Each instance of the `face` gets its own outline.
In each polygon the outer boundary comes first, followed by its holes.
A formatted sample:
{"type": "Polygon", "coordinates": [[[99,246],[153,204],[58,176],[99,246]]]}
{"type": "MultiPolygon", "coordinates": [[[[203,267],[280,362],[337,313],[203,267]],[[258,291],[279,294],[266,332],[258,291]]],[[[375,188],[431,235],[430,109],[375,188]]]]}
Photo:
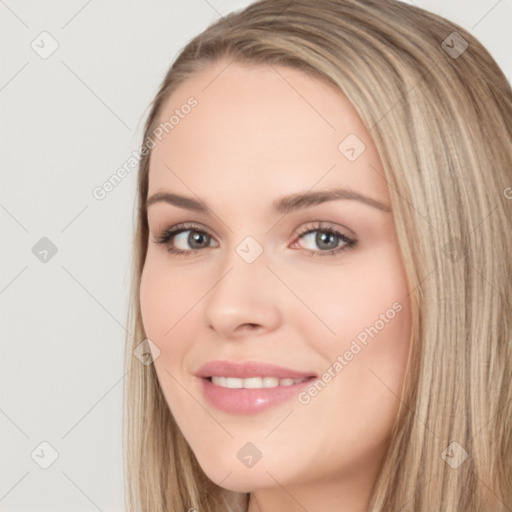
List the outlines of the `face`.
{"type": "Polygon", "coordinates": [[[175,116],[171,129],[156,139],[150,162],[148,205],[149,243],[139,292],[145,333],[153,343],[154,367],[170,410],[206,474],[215,482],[231,490],[263,493],[282,486],[300,495],[313,485],[345,486],[362,496],[375,475],[384,454],[397,410],[409,347],[410,325],[409,292],[398,246],[384,172],[372,139],[350,102],[338,89],[289,67],[250,66],[220,61],[194,74],[170,96],[159,119],[164,122],[175,116]]]}

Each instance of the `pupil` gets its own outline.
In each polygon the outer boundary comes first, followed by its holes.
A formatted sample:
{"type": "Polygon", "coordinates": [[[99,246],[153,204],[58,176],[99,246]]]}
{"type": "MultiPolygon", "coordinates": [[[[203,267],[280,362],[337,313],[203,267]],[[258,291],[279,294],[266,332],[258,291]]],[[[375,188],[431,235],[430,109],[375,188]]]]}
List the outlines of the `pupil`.
{"type": "Polygon", "coordinates": [[[204,242],[206,239],[205,235],[201,233],[195,232],[196,233],[192,232],[189,236],[189,243],[191,247],[194,247],[196,243],[197,244],[201,247],[201,242],[205,243],[204,242]]]}
{"type": "Polygon", "coordinates": [[[335,248],[337,244],[338,238],[338,236],[332,233],[319,233],[321,234],[317,234],[316,241],[319,247],[322,247],[322,244],[328,244],[323,246],[323,248],[330,249],[335,248]],[[329,244],[329,240],[330,238],[331,242],[329,244]]]}

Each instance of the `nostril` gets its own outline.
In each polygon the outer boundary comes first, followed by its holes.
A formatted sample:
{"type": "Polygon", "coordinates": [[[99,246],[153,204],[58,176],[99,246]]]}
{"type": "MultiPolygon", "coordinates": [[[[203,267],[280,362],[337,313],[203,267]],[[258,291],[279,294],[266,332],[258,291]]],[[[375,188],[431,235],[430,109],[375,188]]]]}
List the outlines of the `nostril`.
{"type": "Polygon", "coordinates": [[[238,329],[241,330],[248,330],[253,331],[259,328],[260,328],[260,326],[259,324],[251,323],[246,323],[244,324],[239,326],[238,329]]]}

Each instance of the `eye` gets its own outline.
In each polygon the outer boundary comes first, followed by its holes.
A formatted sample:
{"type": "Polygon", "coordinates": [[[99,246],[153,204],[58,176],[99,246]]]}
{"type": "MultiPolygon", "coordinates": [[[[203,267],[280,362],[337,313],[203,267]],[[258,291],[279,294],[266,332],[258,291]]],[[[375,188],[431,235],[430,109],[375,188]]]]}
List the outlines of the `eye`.
{"type": "Polygon", "coordinates": [[[207,248],[212,246],[213,238],[204,230],[201,227],[194,224],[182,224],[163,232],[156,241],[156,243],[167,245],[167,249],[169,253],[177,255],[189,255],[198,250],[207,248]]]}
{"type": "MultiPolygon", "coordinates": [[[[320,222],[307,225],[298,235],[298,239],[303,243],[298,247],[305,249],[313,256],[322,256],[333,255],[352,248],[356,245],[357,240],[346,235],[329,224],[320,222]]],[[[159,244],[163,244],[167,246],[167,251],[172,254],[178,256],[190,256],[210,247],[218,247],[218,245],[209,233],[198,225],[194,224],[185,223],[164,231],[155,242],[159,244]]],[[[294,249],[298,242],[294,242],[291,247],[294,249]]]]}
{"type": "Polygon", "coordinates": [[[317,223],[309,226],[299,234],[299,238],[303,243],[312,255],[318,255],[322,256],[329,255],[333,255],[352,248],[356,245],[357,240],[346,235],[330,225],[323,223],[317,223]]]}

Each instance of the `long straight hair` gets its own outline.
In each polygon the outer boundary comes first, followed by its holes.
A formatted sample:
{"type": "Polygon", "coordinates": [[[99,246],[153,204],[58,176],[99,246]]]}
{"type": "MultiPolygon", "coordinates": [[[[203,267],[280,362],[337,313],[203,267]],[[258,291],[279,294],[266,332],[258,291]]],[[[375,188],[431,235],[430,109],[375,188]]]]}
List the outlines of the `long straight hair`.
{"type": "MultiPolygon", "coordinates": [[[[512,261],[512,93],[509,82],[486,49],[463,28],[425,10],[393,0],[261,0],[216,21],[184,47],[168,71],[153,102],[146,123],[143,144],[148,143],[166,99],[191,75],[221,58],[240,63],[291,66],[336,87],[350,99],[375,142],[389,187],[393,215],[410,291],[412,314],[411,349],[390,446],[372,491],[369,511],[460,512],[509,511],[512,503],[512,343],[511,331],[512,261]]],[[[133,247],[134,262],[129,317],[132,335],[127,337],[125,368],[129,373],[125,385],[124,434],[126,497],[129,512],[182,512],[192,509],[211,512],[246,511],[249,495],[220,488],[205,475],[175,422],[159,386],[153,365],[142,365],[133,355],[134,348],[145,339],[139,300],[139,287],[148,244],[147,199],[150,150],[140,161],[133,247]]]]}

